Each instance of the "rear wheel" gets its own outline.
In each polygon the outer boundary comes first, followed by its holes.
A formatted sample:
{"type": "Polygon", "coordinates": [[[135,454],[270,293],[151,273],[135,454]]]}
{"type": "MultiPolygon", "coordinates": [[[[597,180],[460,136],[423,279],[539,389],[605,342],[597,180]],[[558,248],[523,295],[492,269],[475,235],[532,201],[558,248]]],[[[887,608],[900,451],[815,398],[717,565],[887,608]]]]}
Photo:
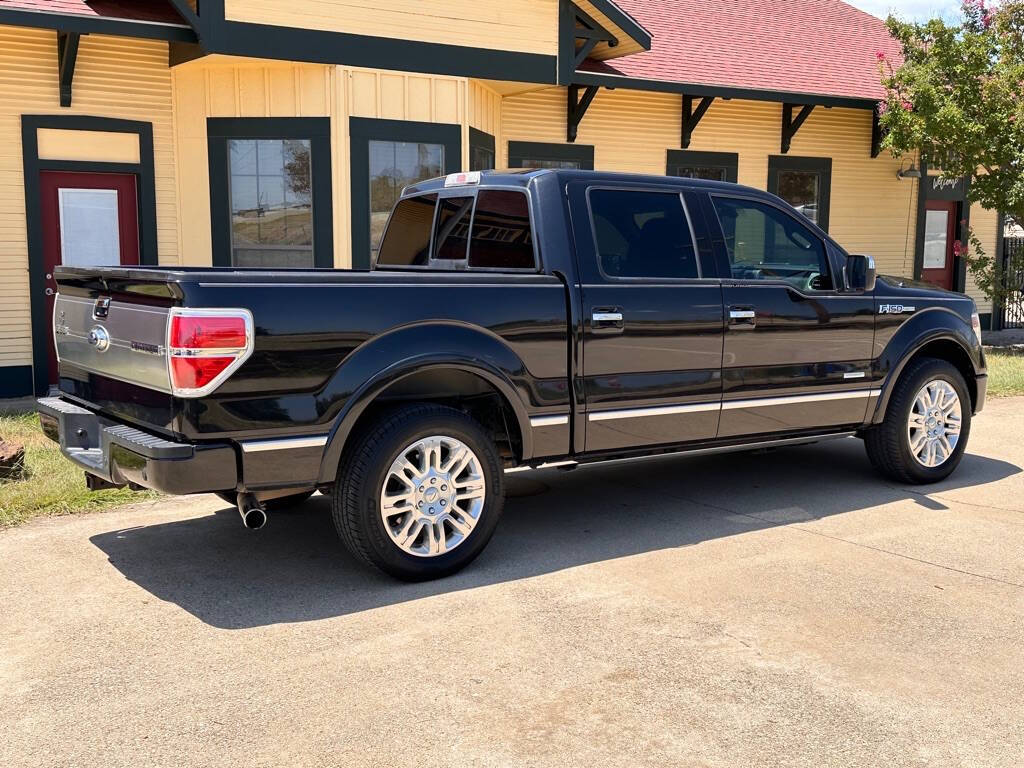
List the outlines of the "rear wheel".
{"type": "Polygon", "coordinates": [[[360,559],[397,578],[414,581],[443,577],[464,567],[481,552],[493,533],[503,508],[504,476],[495,445],[476,421],[460,411],[445,406],[426,404],[402,408],[385,415],[356,438],[342,460],[332,504],[336,529],[349,550],[360,559]]]}
{"type": "Polygon", "coordinates": [[[883,422],[869,430],[865,436],[865,445],[872,464],[885,474],[901,482],[920,484],[935,482],[945,478],[958,466],[965,450],[971,423],[971,402],[965,379],[956,367],[944,360],[923,358],[912,363],[897,382],[883,422]]]}

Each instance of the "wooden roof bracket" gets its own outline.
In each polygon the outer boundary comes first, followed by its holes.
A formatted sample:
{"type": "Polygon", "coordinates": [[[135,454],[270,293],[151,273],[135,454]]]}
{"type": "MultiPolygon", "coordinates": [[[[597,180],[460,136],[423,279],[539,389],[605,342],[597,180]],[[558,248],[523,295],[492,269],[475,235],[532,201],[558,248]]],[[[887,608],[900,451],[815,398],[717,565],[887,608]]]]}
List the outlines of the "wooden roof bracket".
{"type": "Polygon", "coordinates": [[[606,42],[610,48],[618,45],[618,39],[588,14],[573,3],[572,7],[575,41],[583,41],[581,47],[575,48],[574,65],[574,72],[585,61],[599,42],[606,42]]]}
{"type": "Polygon", "coordinates": [[[699,98],[689,95],[682,95],[682,122],[681,143],[682,149],[689,149],[692,133],[702,119],[714,100],[715,96],[706,96],[701,98],[699,103],[694,110],[694,99],[699,98]]]}
{"type": "Polygon", "coordinates": [[[80,33],[57,31],[57,40],[58,73],[59,85],[59,98],[61,107],[70,107],[72,102],[72,87],[80,39],[80,33]]]}
{"type": "Polygon", "coordinates": [[[783,104],[783,109],[781,131],[781,154],[787,154],[790,148],[792,139],[814,109],[814,104],[809,104],[803,105],[795,118],[793,116],[794,107],[801,106],[787,102],[783,104]]]}
{"type": "Polygon", "coordinates": [[[577,137],[578,126],[600,88],[599,86],[583,86],[574,84],[567,87],[567,140],[570,144],[575,141],[577,137]],[[583,89],[582,97],[579,93],[583,89]]]}

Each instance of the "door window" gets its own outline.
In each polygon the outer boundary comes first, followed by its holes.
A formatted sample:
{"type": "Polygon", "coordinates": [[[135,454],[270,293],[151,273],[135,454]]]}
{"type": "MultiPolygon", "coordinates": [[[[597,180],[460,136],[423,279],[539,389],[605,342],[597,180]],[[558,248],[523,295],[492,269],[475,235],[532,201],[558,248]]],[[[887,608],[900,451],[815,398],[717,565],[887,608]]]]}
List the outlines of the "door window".
{"type": "Polygon", "coordinates": [[[924,254],[923,268],[928,269],[945,269],[948,250],[949,210],[926,210],[924,254]]]}
{"type": "Polygon", "coordinates": [[[699,272],[693,234],[679,193],[636,190],[621,190],[592,188],[588,194],[594,234],[600,268],[606,276],[614,278],[698,278],[699,272]]]}
{"type": "Polygon", "coordinates": [[[60,229],[60,253],[63,264],[78,267],[108,266],[121,264],[120,227],[118,211],[118,191],[114,189],[94,189],[60,188],[58,201],[60,229]]]}
{"type": "Polygon", "coordinates": [[[444,144],[400,141],[370,140],[369,146],[370,245],[372,254],[376,255],[380,247],[381,237],[389,215],[405,186],[442,175],[445,164],[445,149],[444,144]]]}
{"type": "Polygon", "coordinates": [[[407,198],[398,203],[391,217],[387,233],[380,246],[377,261],[377,265],[400,266],[424,266],[428,264],[431,233],[437,198],[436,193],[407,198]]]}
{"type": "Polygon", "coordinates": [[[802,290],[825,290],[833,287],[823,242],[795,218],[773,206],[753,200],[713,196],[714,205],[722,228],[733,278],[743,280],[783,280],[802,290]]]}

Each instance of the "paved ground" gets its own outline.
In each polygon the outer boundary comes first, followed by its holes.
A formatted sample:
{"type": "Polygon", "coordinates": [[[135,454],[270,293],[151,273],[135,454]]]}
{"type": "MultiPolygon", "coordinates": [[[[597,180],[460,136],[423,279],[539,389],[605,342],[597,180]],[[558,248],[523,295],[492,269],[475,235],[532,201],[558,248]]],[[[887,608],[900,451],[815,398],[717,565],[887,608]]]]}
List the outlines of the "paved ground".
{"type": "Polygon", "coordinates": [[[32,524],[0,534],[0,766],[537,766],[1020,765],[1024,743],[1024,399],[993,401],[977,423],[969,454],[953,479],[923,492],[878,480],[855,440],[757,455],[691,459],[669,458],[517,477],[505,518],[488,550],[467,572],[442,582],[410,587],[360,569],[338,547],[321,497],[298,513],[278,516],[259,534],[244,531],[235,512],[209,497],[32,524]]]}

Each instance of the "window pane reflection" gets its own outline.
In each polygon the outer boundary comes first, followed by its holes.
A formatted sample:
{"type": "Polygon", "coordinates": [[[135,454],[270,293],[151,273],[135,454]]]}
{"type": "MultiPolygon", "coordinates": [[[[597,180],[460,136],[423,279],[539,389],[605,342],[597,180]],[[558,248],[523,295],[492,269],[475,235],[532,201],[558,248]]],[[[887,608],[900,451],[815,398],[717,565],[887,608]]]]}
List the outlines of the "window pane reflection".
{"type": "Polygon", "coordinates": [[[440,144],[370,140],[369,148],[370,241],[374,257],[379,249],[381,237],[389,215],[403,188],[418,181],[440,176],[444,165],[444,147],[440,144]]]}

